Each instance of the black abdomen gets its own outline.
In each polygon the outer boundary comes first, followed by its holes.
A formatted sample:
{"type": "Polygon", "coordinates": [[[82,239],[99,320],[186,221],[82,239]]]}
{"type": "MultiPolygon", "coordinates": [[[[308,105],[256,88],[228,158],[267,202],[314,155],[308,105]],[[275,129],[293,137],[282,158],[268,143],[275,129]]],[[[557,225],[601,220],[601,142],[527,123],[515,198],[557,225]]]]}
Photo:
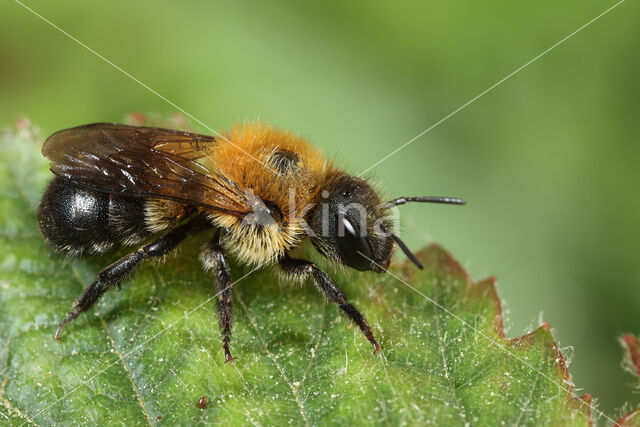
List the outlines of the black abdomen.
{"type": "Polygon", "coordinates": [[[101,254],[115,246],[137,244],[151,234],[145,229],[145,201],[142,199],[112,195],[83,188],[63,179],[56,177],[51,182],[41,201],[38,212],[39,226],[46,241],[56,251],[76,256],[87,254],[101,254]]]}

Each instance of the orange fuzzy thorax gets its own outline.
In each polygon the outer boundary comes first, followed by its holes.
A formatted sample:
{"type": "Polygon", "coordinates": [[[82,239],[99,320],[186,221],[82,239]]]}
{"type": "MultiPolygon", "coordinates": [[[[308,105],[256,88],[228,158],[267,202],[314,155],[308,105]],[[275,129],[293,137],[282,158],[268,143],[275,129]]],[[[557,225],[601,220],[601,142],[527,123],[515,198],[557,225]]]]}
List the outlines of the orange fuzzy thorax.
{"type": "Polygon", "coordinates": [[[309,208],[309,204],[317,197],[328,171],[333,169],[317,149],[308,144],[304,139],[284,130],[260,123],[251,123],[235,126],[223,134],[228,141],[221,141],[208,155],[205,162],[237,185],[239,191],[249,200],[256,196],[262,201],[271,203],[279,208],[283,217],[281,224],[258,225],[244,222],[240,217],[212,211],[209,216],[215,224],[229,231],[223,236],[223,244],[244,262],[255,265],[261,265],[273,260],[298,244],[305,236],[304,216],[309,208]],[[283,168],[277,163],[278,157],[276,153],[293,153],[298,157],[291,167],[283,168]]]}

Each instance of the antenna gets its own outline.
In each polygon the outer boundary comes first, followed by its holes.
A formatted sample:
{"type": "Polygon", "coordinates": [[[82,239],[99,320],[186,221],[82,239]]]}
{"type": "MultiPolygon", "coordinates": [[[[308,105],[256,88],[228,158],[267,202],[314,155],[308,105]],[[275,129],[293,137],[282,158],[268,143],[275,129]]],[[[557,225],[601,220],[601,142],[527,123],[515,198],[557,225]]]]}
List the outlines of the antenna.
{"type": "Polygon", "coordinates": [[[400,197],[392,200],[386,203],[387,207],[392,207],[402,205],[409,202],[434,203],[445,204],[463,205],[467,203],[465,200],[458,198],[447,197],[431,196],[422,196],[418,197],[400,197]]]}
{"type": "Polygon", "coordinates": [[[423,266],[417,258],[397,235],[390,233],[391,236],[405,254],[419,269],[423,269],[424,267],[423,266]]]}
{"type": "Polygon", "coordinates": [[[398,245],[405,254],[419,269],[423,269],[423,266],[417,258],[410,250],[402,240],[395,234],[382,225],[381,226],[381,230],[386,233],[388,233],[392,238],[398,245]]]}
{"type": "MultiPolygon", "coordinates": [[[[422,196],[418,197],[400,197],[390,201],[385,204],[387,208],[402,205],[409,202],[434,203],[447,204],[462,205],[467,204],[465,200],[459,198],[432,196],[422,196]]],[[[417,258],[399,237],[390,231],[386,230],[383,226],[383,231],[389,232],[391,237],[405,254],[419,269],[423,269],[423,266],[417,258]]]]}

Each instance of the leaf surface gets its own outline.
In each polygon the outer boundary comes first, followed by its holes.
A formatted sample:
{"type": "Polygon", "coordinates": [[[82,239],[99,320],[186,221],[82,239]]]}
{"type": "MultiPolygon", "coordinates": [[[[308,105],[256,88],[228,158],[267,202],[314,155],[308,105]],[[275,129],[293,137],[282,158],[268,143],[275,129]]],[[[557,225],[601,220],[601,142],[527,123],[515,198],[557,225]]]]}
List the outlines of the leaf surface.
{"type": "MultiPolygon", "coordinates": [[[[500,304],[492,279],[474,283],[448,253],[434,245],[417,254],[426,268],[421,272],[406,264],[396,265],[389,275],[332,273],[354,304],[366,314],[384,351],[373,356],[371,347],[357,328],[350,328],[335,306],[326,303],[310,283],[302,286],[282,284],[271,269],[252,273],[234,285],[235,328],[231,346],[237,363],[224,365],[215,309],[213,278],[201,270],[197,256],[202,239],[187,240],[178,254],[162,264],[146,263],[120,292],[113,291],[64,330],[62,343],[51,339],[56,326],[76,298],[100,269],[115,259],[115,255],[72,261],[53,255],[39,235],[35,211],[39,198],[51,176],[39,152],[39,142],[27,128],[17,132],[5,132],[0,138],[0,354],[0,423],[49,425],[59,423],[123,424],[196,423],[251,424],[413,424],[429,422],[438,425],[554,424],[583,425],[591,424],[590,397],[572,398],[573,387],[564,362],[547,325],[511,341],[504,337],[500,304]],[[201,410],[196,402],[205,395],[208,403],[201,410]]],[[[235,280],[249,271],[234,264],[235,280]]]]}

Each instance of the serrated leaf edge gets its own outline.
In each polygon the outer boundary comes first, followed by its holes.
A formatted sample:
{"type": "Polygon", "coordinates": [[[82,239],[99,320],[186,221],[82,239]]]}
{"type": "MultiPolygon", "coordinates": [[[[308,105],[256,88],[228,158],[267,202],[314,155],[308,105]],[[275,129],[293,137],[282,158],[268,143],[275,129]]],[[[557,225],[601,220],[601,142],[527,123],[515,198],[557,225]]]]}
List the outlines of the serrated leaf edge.
{"type": "MultiPolygon", "coordinates": [[[[432,243],[426,248],[434,248],[440,250],[446,257],[443,261],[452,270],[462,275],[466,280],[469,290],[489,294],[489,298],[494,302],[496,309],[494,324],[495,331],[505,344],[516,345],[532,345],[541,337],[549,352],[553,357],[563,382],[563,389],[568,392],[568,400],[573,403],[586,406],[590,426],[594,425],[592,410],[593,397],[588,392],[578,397],[574,392],[575,388],[568,370],[567,363],[554,338],[549,323],[543,322],[539,327],[528,333],[512,338],[507,338],[504,327],[504,319],[501,301],[496,286],[497,279],[493,276],[474,282],[472,278],[454,257],[437,243],[432,243]]],[[[407,274],[412,266],[406,260],[401,267],[403,272],[407,274]]]]}
{"type": "MultiPolygon", "coordinates": [[[[640,340],[635,336],[631,334],[626,334],[621,337],[621,343],[626,349],[632,365],[636,371],[636,375],[640,378],[640,340]]],[[[640,425],[640,407],[619,418],[616,423],[616,425],[623,426],[640,425]]]]}

